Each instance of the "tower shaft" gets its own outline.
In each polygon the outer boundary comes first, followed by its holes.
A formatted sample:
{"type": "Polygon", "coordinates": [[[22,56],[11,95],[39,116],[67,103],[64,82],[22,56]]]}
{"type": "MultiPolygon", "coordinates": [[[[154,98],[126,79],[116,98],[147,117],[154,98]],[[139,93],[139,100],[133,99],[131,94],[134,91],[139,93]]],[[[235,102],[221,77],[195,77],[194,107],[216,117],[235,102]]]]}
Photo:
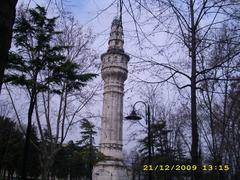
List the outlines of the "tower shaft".
{"type": "Polygon", "coordinates": [[[124,42],[123,37],[123,31],[122,24],[120,19],[114,19],[112,23],[110,37],[108,44],[109,45],[108,49],[106,53],[102,54],[101,58],[102,62],[102,69],[101,73],[104,81],[104,88],[103,107],[101,128],[100,151],[106,156],[105,160],[100,162],[94,167],[93,174],[93,180],[128,180],[127,176],[126,169],[123,164],[122,145],[123,108],[124,82],[127,78],[128,71],[127,66],[129,60],[129,56],[124,53],[123,46],[124,42]]]}

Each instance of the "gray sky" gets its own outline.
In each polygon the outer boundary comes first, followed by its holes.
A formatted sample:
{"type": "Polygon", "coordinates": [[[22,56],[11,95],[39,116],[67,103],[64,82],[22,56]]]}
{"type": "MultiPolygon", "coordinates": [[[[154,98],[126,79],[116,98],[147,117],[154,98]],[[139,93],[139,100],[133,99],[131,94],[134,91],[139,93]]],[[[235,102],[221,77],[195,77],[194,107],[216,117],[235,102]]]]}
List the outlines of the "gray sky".
{"type": "MultiPolygon", "coordinates": [[[[132,15],[129,8],[128,2],[134,3],[136,1],[125,1],[127,7],[123,7],[123,24],[125,44],[124,46],[125,52],[129,54],[131,58],[128,66],[129,72],[128,80],[125,83],[124,110],[124,117],[131,111],[131,107],[137,100],[146,100],[145,92],[152,89],[156,88],[157,103],[164,107],[170,111],[174,112],[174,108],[180,104],[185,108],[184,111],[188,111],[189,103],[189,87],[179,90],[173,85],[175,82],[171,81],[172,83],[167,82],[156,85],[153,84],[151,88],[142,82],[136,82],[142,80],[153,81],[161,81],[172,75],[170,71],[159,67],[153,67],[146,63],[145,59],[149,59],[158,63],[165,63],[172,66],[190,76],[191,59],[190,61],[188,50],[180,41],[177,36],[179,35],[179,28],[175,18],[170,19],[172,15],[167,13],[163,15],[164,23],[155,22],[156,18],[151,17],[151,13],[147,13],[142,10],[141,13],[133,6],[134,15],[138,24],[134,23],[132,15]],[[138,33],[135,32],[137,28],[138,33]]],[[[83,25],[85,29],[91,28],[96,37],[93,47],[99,54],[106,53],[111,23],[114,17],[118,14],[116,1],[112,0],[65,0],[64,5],[65,9],[71,12],[79,21],[83,25]]],[[[124,148],[129,150],[136,145],[136,141],[129,142],[129,138],[133,132],[142,128],[138,123],[134,125],[124,120],[123,139],[124,148]]],[[[88,105],[88,110],[94,111],[95,114],[101,116],[102,108],[102,96],[99,96],[94,104],[88,105]]],[[[50,0],[19,0],[19,4],[22,2],[31,2],[29,6],[33,6],[37,3],[45,6],[50,0]]],[[[188,79],[178,75],[175,80],[180,87],[190,83],[188,79]]],[[[74,127],[71,132],[68,139],[75,139],[79,138],[79,127],[74,127]]],[[[211,16],[204,17],[208,18],[200,22],[202,27],[212,21],[211,16]]],[[[183,129],[186,137],[189,141],[191,135],[189,129],[183,129]]],[[[100,117],[92,120],[100,128],[100,117]]],[[[154,13],[158,14],[162,9],[158,8],[150,10],[154,13]]],[[[20,108],[23,112],[25,104],[21,104],[20,108]]],[[[53,7],[50,12],[52,13],[57,8],[53,7]]],[[[100,76],[95,82],[101,81],[100,76]]],[[[22,97],[16,97],[20,102],[22,97]]],[[[99,135],[96,140],[99,142],[99,135]]],[[[141,138],[142,134],[136,138],[141,138]]],[[[145,124],[142,119],[142,124],[145,124]]]]}
{"type": "MultiPolygon", "coordinates": [[[[85,29],[91,28],[96,36],[96,39],[93,45],[93,48],[96,49],[99,54],[106,52],[107,48],[107,44],[109,36],[111,23],[114,17],[118,15],[117,3],[113,3],[115,0],[103,0],[99,1],[95,0],[70,0],[64,2],[64,5],[67,10],[73,13],[73,14],[79,21],[83,25],[85,29]]],[[[137,78],[146,79],[154,79],[149,72],[144,72],[144,74],[138,73],[140,72],[135,72],[136,63],[140,60],[132,57],[129,63],[129,77],[125,84],[124,111],[124,117],[131,111],[131,106],[138,100],[142,100],[143,96],[141,95],[145,89],[144,87],[140,88],[135,86],[137,84],[132,80],[137,78]]],[[[132,18],[127,11],[123,9],[123,24],[125,39],[125,46],[124,44],[125,51],[131,55],[137,56],[139,55],[143,56],[147,56],[154,55],[156,53],[154,49],[146,51],[141,50],[137,44],[137,40],[136,36],[135,27],[132,18]]],[[[125,149],[131,149],[136,143],[131,141],[131,144],[128,140],[131,133],[142,128],[139,124],[131,125],[131,123],[124,121],[124,131],[123,144],[125,145],[125,149]]],[[[162,104],[167,106],[171,105],[171,103],[177,96],[175,92],[175,94],[171,93],[171,85],[166,85],[168,86],[161,87],[161,92],[157,92],[162,104]]],[[[168,38],[162,34],[153,37],[149,36],[153,42],[157,42],[158,44],[162,45],[167,43],[168,38]]],[[[102,95],[98,99],[98,103],[93,107],[91,107],[97,115],[101,115],[102,107],[102,95]]],[[[35,6],[36,2],[41,5],[46,5],[48,2],[48,0],[35,0],[33,1],[19,0],[19,5],[22,2],[30,2],[30,7],[35,6]]],[[[68,139],[71,139],[75,137],[79,137],[79,130],[76,126],[70,133],[68,139]]],[[[152,25],[151,26],[147,24],[140,27],[146,32],[151,31],[152,25]]],[[[97,127],[100,127],[100,119],[98,118],[94,120],[97,127]]],[[[147,47],[148,42],[147,38],[141,37],[142,42],[146,42],[145,43],[147,47]]],[[[145,124],[144,120],[141,120],[142,124],[145,124]]],[[[99,135],[96,140],[99,142],[99,135]]],[[[141,19],[144,21],[144,18],[141,19]]],[[[140,15],[139,20],[140,22],[140,15]]]]}

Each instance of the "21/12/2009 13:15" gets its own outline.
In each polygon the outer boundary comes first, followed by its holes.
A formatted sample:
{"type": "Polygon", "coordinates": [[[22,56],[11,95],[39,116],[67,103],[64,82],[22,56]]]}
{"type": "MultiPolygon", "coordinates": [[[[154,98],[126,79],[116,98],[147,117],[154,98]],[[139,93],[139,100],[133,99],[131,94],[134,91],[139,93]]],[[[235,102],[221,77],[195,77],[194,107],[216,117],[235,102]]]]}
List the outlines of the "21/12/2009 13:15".
{"type": "Polygon", "coordinates": [[[195,165],[143,165],[143,171],[194,171],[198,170],[207,171],[229,171],[230,169],[229,165],[225,164],[227,165],[203,165],[199,166],[195,165]]]}

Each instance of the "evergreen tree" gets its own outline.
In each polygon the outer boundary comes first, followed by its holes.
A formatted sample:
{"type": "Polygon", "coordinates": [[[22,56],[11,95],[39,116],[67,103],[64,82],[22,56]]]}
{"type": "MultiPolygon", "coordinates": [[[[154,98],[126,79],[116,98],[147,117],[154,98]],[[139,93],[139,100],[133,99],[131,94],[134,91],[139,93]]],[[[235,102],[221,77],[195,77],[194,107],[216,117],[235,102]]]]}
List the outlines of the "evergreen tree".
{"type": "MultiPolygon", "coordinates": [[[[15,122],[9,118],[0,116],[0,167],[0,171],[4,172],[3,173],[2,176],[5,176],[7,171],[8,175],[8,178],[11,178],[15,172],[19,176],[22,164],[22,157],[24,142],[24,135],[19,129],[15,122]]],[[[39,153],[33,143],[37,144],[38,140],[37,137],[36,128],[34,127],[31,133],[31,142],[29,150],[30,157],[28,163],[27,162],[28,170],[28,174],[32,177],[38,177],[39,175],[39,153]]]]}
{"type": "MultiPolygon", "coordinates": [[[[157,166],[162,165],[162,168],[165,168],[165,165],[182,165],[186,164],[186,165],[190,164],[190,160],[187,159],[183,156],[181,148],[175,149],[172,147],[169,138],[169,133],[172,131],[167,128],[166,121],[156,121],[155,123],[151,124],[151,135],[152,157],[152,167],[156,167],[157,166]]],[[[161,180],[170,180],[174,178],[180,179],[184,179],[184,176],[189,176],[189,172],[179,171],[164,171],[158,170],[160,171],[155,171],[155,172],[152,178],[154,179],[161,180]]],[[[139,147],[138,152],[140,155],[139,159],[136,164],[133,164],[138,167],[140,163],[142,168],[144,165],[148,164],[148,138],[146,135],[145,137],[139,140],[139,147]]],[[[147,171],[143,172],[143,177],[147,178],[147,171]]],[[[136,171],[136,169],[132,168],[136,171]]]]}
{"type": "Polygon", "coordinates": [[[91,148],[85,144],[79,144],[79,142],[75,143],[71,141],[59,151],[57,153],[54,159],[54,161],[51,172],[53,176],[55,176],[58,178],[62,178],[67,179],[67,177],[70,177],[70,179],[86,178],[91,178],[92,172],[92,166],[98,161],[102,159],[103,159],[103,155],[93,146],[92,151],[88,148],[91,148]]]}
{"type": "Polygon", "coordinates": [[[88,162],[89,168],[89,172],[88,176],[92,179],[92,174],[93,164],[96,163],[96,149],[94,146],[94,135],[98,134],[97,133],[94,129],[95,128],[94,124],[92,124],[89,120],[85,119],[83,119],[81,123],[80,127],[82,130],[81,132],[82,138],[83,139],[78,142],[83,145],[83,149],[82,153],[83,157],[86,157],[85,161],[88,162]]]}
{"type": "Polygon", "coordinates": [[[14,172],[18,171],[20,166],[18,162],[22,162],[22,158],[21,157],[24,140],[23,134],[18,130],[15,123],[9,118],[0,116],[0,165],[0,169],[3,173],[2,176],[5,176],[7,171],[9,176],[13,175],[14,172]]]}
{"type": "Polygon", "coordinates": [[[82,139],[78,142],[81,144],[86,147],[90,147],[94,145],[94,136],[98,133],[93,129],[95,128],[94,124],[92,124],[89,120],[85,119],[84,118],[81,122],[80,128],[83,130],[81,131],[82,139]]]}
{"type": "Polygon", "coordinates": [[[9,59],[8,70],[4,78],[4,82],[10,82],[14,85],[22,87],[26,89],[30,98],[28,110],[28,120],[24,150],[23,166],[22,175],[22,179],[26,179],[26,163],[28,160],[28,154],[31,130],[32,128],[32,116],[37,99],[37,95],[42,92],[60,93],[64,84],[64,91],[70,92],[79,89],[86,84],[86,82],[96,76],[95,74],[79,74],[77,70],[79,66],[75,63],[70,61],[64,56],[63,51],[66,47],[60,46],[55,43],[56,36],[61,32],[56,30],[56,17],[52,18],[48,18],[46,8],[38,6],[34,9],[31,9],[25,13],[20,14],[20,16],[16,18],[16,24],[14,28],[14,41],[17,51],[10,54],[9,59]]]}

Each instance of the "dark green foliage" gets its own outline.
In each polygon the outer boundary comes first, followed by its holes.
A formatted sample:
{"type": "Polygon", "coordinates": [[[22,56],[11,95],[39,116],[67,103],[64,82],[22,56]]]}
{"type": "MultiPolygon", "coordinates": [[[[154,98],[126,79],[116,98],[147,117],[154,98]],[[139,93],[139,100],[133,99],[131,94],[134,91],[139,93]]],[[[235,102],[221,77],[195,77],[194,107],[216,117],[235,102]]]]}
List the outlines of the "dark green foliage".
{"type": "Polygon", "coordinates": [[[4,82],[23,87],[26,89],[30,98],[28,112],[28,120],[24,150],[23,162],[22,179],[26,178],[26,170],[30,148],[30,136],[32,129],[32,114],[33,114],[38,95],[41,92],[45,92],[59,94],[66,94],[79,89],[87,84],[85,83],[97,75],[91,73],[85,74],[79,73],[79,66],[76,62],[71,61],[65,56],[64,51],[69,47],[57,45],[57,35],[61,34],[61,32],[56,30],[56,25],[57,17],[52,18],[48,18],[46,8],[38,6],[34,9],[30,9],[30,10],[20,14],[16,19],[14,30],[14,43],[17,49],[16,52],[11,52],[9,55],[9,61],[7,73],[4,78],[4,82]]]}
{"type": "Polygon", "coordinates": [[[96,74],[90,73],[82,74],[78,74],[77,71],[79,67],[79,65],[70,61],[71,60],[67,60],[53,69],[53,76],[52,76],[46,79],[51,82],[52,81],[56,82],[56,84],[60,85],[63,83],[67,84],[66,85],[66,91],[79,90],[82,86],[86,85],[86,82],[90,80],[94,77],[96,77],[96,74]]]}
{"type": "MultiPolygon", "coordinates": [[[[187,165],[191,164],[191,163],[190,159],[187,159],[183,156],[181,148],[177,149],[175,149],[171,147],[171,143],[169,141],[169,133],[171,133],[171,130],[167,129],[166,122],[164,121],[156,121],[155,123],[151,124],[151,141],[152,149],[154,152],[154,154],[152,150],[152,162],[153,167],[155,167],[161,165],[170,165],[168,166],[175,165],[182,165],[186,164],[187,165]]],[[[139,139],[140,148],[139,146],[138,152],[140,155],[139,159],[134,166],[140,168],[138,169],[134,169],[134,171],[138,172],[142,176],[147,179],[148,175],[148,171],[142,171],[144,165],[148,165],[148,138],[147,136],[140,140],[139,139]]],[[[176,178],[180,180],[191,175],[188,171],[182,172],[184,171],[154,171],[153,175],[153,179],[160,180],[164,180],[176,178]]]]}
{"type": "Polygon", "coordinates": [[[83,119],[80,126],[81,130],[82,140],[79,141],[79,143],[82,147],[82,151],[80,153],[81,156],[83,161],[85,164],[86,171],[86,175],[85,176],[91,179],[92,179],[92,172],[93,166],[98,160],[98,159],[102,157],[97,151],[96,147],[94,145],[94,136],[98,133],[94,130],[95,126],[89,120],[85,119],[83,119]]]}
{"type": "MultiPolygon", "coordinates": [[[[82,133],[83,135],[82,140],[75,144],[73,141],[71,141],[57,152],[54,158],[54,162],[51,171],[52,176],[55,176],[59,178],[67,178],[69,174],[72,178],[89,177],[91,176],[89,168],[93,166],[99,160],[103,159],[103,156],[91,142],[95,142],[94,141],[93,135],[97,133],[94,130],[94,125],[89,122],[88,120],[84,120],[81,125],[83,129],[82,133]]],[[[0,117],[0,170],[6,170],[11,174],[16,173],[18,177],[21,171],[22,161],[22,157],[24,142],[24,135],[19,130],[14,122],[8,118],[0,117]]],[[[29,151],[29,159],[27,163],[28,170],[27,175],[35,179],[40,176],[41,169],[40,168],[40,152],[38,151],[39,147],[44,142],[39,142],[36,131],[36,127],[33,127],[31,133],[31,141],[29,151]]],[[[47,130],[44,135],[48,136],[47,130]]],[[[50,147],[50,140],[48,143],[48,147],[50,147]]]]}
{"type": "Polygon", "coordinates": [[[67,144],[68,145],[64,147],[56,154],[54,162],[52,169],[52,174],[57,177],[60,178],[67,178],[69,174],[72,178],[90,177],[91,175],[89,169],[89,163],[90,159],[89,157],[90,153],[92,154],[92,158],[93,163],[95,163],[104,157],[103,156],[94,146],[92,152],[85,146],[79,146],[79,142],[75,144],[72,140],[67,144]]]}
{"type": "Polygon", "coordinates": [[[80,128],[82,129],[81,133],[82,137],[82,140],[79,141],[79,145],[80,144],[85,147],[88,148],[91,146],[93,146],[94,142],[94,137],[97,133],[94,129],[95,127],[89,120],[85,119],[84,118],[81,122],[80,128]]]}
{"type": "Polygon", "coordinates": [[[72,141],[69,142],[67,146],[64,147],[56,154],[53,167],[53,174],[57,176],[59,178],[65,178],[69,175],[73,178],[87,177],[91,177],[92,173],[92,168],[94,164],[103,159],[103,156],[97,149],[94,145],[94,135],[96,135],[96,131],[94,130],[95,126],[88,120],[86,119],[82,119],[80,127],[82,131],[81,132],[82,137],[81,140],[76,143],[72,141]]]}
{"type": "Polygon", "coordinates": [[[0,168],[1,170],[6,169],[11,175],[14,171],[19,170],[20,165],[18,162],[22,161],[21,154],[22,156],[22,149],[24,140],[23,135],[17,128],[16,124],[10,119],[1,116],[0,119],[0,168]]]}
{"type": "Polygon", "coordinates": [[[87,84],[85,83],[97,75],[90,73],[82,74],[78,73],[79,66],[78,64],[67,59],[63,53],[63,51],[70,47],[56,45],[56,36],[62,32],[56,30],[56,24],[57,18],[47,18],[47,14],[45,8],[38,6],[34,9],[30,9],[26,14],[22,14],[16,18],[16,23],[14,29],[14,43],[17,48],[17,52],[10,52],[9,57],[8,72],[4,78],[4,82],[10,82],[15,85],[25,86],[29,91],[35,89],[36,93],[49,90],[50,92],[59,93],[63,84],[65,84],[65,90],[68,91],[79,90],[83,86],[87,84]]]}
{"type": "Polygon", "coordinates": [[[40,176],[41,169],[40,166],[40,154],[39,147],[40,143],[38,138],[37,135],[37,129],[34,125],[31,131],[30,139],[31,139],[30,143],[29,152],[29,159],[27,165],[28,172],[28,176],[33,177],[35,179],[40,176]]]}
{"type": "Polygon", "coordinates": [[[54,161],[52,168],[52,174],[57,177],[60,178],[67,178],[67,177],[69,173],[69,168],[71,152],[69,149],[69,145],[68,143],[67,147],[64,147],[59,151],[58,152],[55,156],[54,161]]]}
{"type": "MultiPolygon", "coordinates": [[[[12,175],[15,173],[19,176],[22,164],[22,157],[24,142],[24,135],[19,129],[19,128],[14,121],[9,118],[4,117],[0,116],[0,170],[2,171],[6,171],[12,175]]],[[[31,177],[38,177],[39,175],[39,156],[38,152],[36,148],[33,144],[34,142],[36,145],[38,141],[36,132],[36,128],[34,126],[31,136],[32,143],[30,144],[30,148],[29,152],[30,156],[27,166],[30,167],[28,173],[31,177]]]]}

